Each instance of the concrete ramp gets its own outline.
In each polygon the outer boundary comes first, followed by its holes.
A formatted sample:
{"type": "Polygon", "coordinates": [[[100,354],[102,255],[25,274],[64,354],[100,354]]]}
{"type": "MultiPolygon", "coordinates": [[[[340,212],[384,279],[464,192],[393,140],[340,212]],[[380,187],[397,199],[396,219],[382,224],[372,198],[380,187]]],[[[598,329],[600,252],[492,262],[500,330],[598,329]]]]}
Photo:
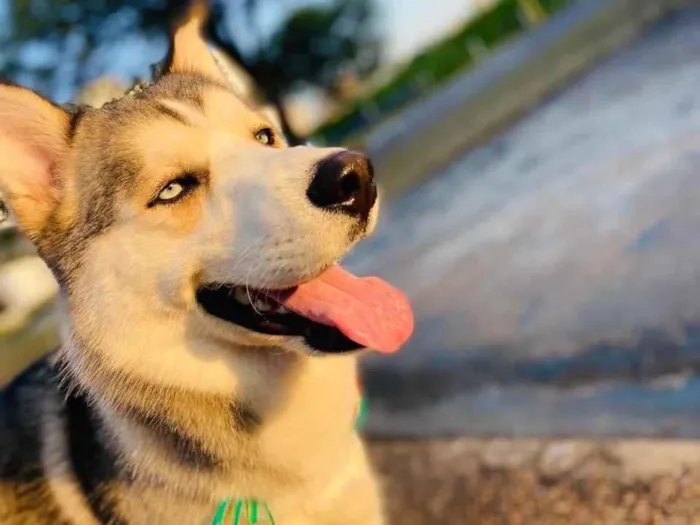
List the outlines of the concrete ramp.
{"type": "Polygon", "coordinates": [[[388,359],[368,359],[368,385],[375,399],[370,429],[380,435],[571,435],[700,436],[700,287],[700,7],[697,3],[662,19],[634,42],[558,95],[537,108],[505,134],[456,160],[450,167],[410,193],[389,203],[378,234],[349,261],[357,272],[378,273],[409,292],[419,316],[416,335],[406,350],[388,359]]]}

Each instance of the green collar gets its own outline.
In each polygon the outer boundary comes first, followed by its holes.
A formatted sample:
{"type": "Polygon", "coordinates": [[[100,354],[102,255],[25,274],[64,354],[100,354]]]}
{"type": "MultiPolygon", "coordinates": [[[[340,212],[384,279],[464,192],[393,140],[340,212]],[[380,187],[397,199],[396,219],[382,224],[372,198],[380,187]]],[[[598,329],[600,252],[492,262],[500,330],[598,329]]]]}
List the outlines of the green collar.
{"type": "Polygon", "coordinates": [[[220,503],[213,518],[211,525],[224,525],[224,521],[227,516],[232,516],[232,525],[243,525],[242,519],[245,518],[248,525],[258,525],[263,523],[259,521],[259,507],[261,506],[265,513],[265,520],[270,525],[275,525],[275,521],[269,508],[266,504],[259,504],[256,500],[246,499],[238,499],[236,500],[225,500],[220,503]]]}
{"type": "MultiPolygon", "coordinates": [[[[222,501],[218,506],[212,520],[211,525],[224,525],[227,515],[232,518],[232,525],[275,525],[274,518],[267,504],[261,503],[254,499],[228,499],[222,501]],[[260,511],[261,507],[265,515],[260,522],[260,511]],[[241,521],[245,518],[246,521],[241,521]]],[[[368,406],[366,398],[360,395],[354,427],[356,430],[360,427],[366,418],[368,406]]]]}

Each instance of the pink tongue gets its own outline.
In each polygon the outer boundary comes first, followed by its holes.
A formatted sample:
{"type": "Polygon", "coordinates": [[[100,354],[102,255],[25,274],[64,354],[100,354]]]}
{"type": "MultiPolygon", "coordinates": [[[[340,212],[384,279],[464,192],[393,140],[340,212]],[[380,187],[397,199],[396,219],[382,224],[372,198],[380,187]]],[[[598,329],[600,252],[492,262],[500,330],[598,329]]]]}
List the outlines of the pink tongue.
{"type": "Polygon", "coordinates": [[[413,314],[407,298],[399,291],[377,277],[359,278],[335,265],[313,280],[301,285],[290,296],[280,301],[285,307],[313,321],[336,327],[347,337],[361,345],[385,353],[396,352],[409,338],[413,330],[413,314]]]}

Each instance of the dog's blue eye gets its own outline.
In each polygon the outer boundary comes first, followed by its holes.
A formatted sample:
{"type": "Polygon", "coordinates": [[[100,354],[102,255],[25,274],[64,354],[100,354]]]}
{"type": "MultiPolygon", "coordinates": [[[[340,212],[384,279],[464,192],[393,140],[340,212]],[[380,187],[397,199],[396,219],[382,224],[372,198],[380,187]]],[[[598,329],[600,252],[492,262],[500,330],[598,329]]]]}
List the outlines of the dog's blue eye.
{"type": "Polygon", "coordinates": [[[255,136],[256,140],[262,144],[267,146],[271,146],[275,144],[275,135],[272,129],[268,128],[264,128],[256,132],[255,136]]]}

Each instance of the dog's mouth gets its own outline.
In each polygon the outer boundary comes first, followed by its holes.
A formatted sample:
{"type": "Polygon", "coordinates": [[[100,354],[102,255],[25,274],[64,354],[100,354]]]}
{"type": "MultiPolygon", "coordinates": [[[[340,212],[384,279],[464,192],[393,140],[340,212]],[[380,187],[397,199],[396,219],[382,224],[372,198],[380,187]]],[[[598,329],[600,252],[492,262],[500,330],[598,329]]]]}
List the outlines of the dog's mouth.
{"type": "Polygon", "coordinates": [[[411,335],[413,328],[413,317],[409,303],[403,294],[380,279],[374,278],[358,278],[338,266],[333,266],[315,278],[290,289],[280,290],[267,290],[253,289],[242,286],[214,283],[200,287],[196,294],[199,305],[210,315],[255,332],[270,335],[293,337],[303,337],[307,345],[316,351],[328,353],[341,353],[368,347],[387,354],[399,349],[411,335]]]}
{"type": "Polygon", "coordinates": [[[345,336],[335,327],[312,321],[288,309],[275,299],[272,298],[272,294],[287,295],[294,293],[295,288],[281,291],[262,290],[243,287],[244,286],[218,285],[208,285],[198,290],[197,301],[207,313],[223,320],[262,334],[291,337],[296,336],[303,337],[307,344],[314,349],[323,352],[340,353],[359,349],[363,346],[345,336]]]}

